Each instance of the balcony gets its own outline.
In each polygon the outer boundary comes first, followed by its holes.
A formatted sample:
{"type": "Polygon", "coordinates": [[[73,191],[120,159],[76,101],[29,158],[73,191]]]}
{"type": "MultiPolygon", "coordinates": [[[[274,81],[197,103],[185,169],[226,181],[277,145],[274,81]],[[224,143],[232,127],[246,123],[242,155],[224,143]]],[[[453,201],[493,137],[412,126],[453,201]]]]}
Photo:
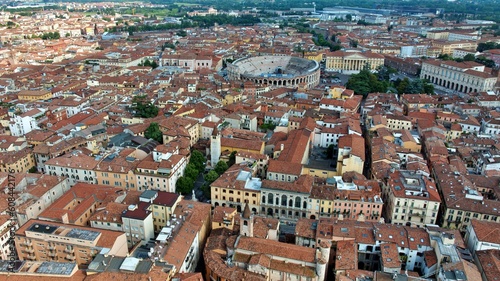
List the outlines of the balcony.
{"type": "Polygon", "coordinates": [[[410,213],[409,216],[412,217],[425,217],[425,213],[423,212],[412,212],[414,213],[410,213]]]}
{"type": "Polygon", "coordinates": [[[48,256],[52,257],[56,257],[57,255],[57,253],[55,252],[50,252],[49,251],[48,256]]]}
{"type": "Polygon", "coordinates": [[[71,261],[77,260],[76,259],[76,257],[72,255],[66,255],[65,259],[71,261]]]}
{"type": "Polygon", "coordinates": [[[410,206],[410,209],[419,210],[425,210],[423,211],[427,210],[427,208],[416,206],[410,206]]]}
{"type": "Polygon", "coordinates": [[[23,252],[28,253],[34,254],[33,253],[35,252],[33,248],[26,248],[28,249],[24,249],[23,252]]]}
{"type": "Polygon", "coordinates": [[[26,256],[26,259],[29,260],[36,260],[36,256],[34,254],[30,254],[26,256]]]}
{"type": "Polygon", "coordinates": [[[55,246],[49,246],[47,249],[50,251],[52,251],[56,250],[55,246]]]}
{"type": "Polygon", "coordinates": [[[21,243],[21,246],[32,247],[32,242],[29,241],[25,241],[21,243]]]}
{"type": "Polygon", "coordinates": [[[71,249],[67,248],[63,251],[66,253],[73,254],[74,253],[74,249],[72,247],[71,249]]]}

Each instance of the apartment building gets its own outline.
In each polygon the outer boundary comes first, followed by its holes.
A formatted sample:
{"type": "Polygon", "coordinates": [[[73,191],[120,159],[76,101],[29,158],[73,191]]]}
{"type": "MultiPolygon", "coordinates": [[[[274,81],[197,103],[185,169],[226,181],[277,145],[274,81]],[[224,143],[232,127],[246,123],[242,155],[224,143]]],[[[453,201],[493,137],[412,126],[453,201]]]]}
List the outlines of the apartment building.
{"type": "Polygon", "coordinates": [[[215,181],[211,185],[211,203],[213,207],[219,206],[236,208],[240,212],[242,211],[245,203],[249,205],[252,212],[256,214],[260,212],[261,195],[262,181],[258,178],[253,177],[251,170],[247,165],[233,165],[215,181]]]}
{"type": "Polygon", "coordinates": [[[161,231],[161,230],[171,218],[174,213],[177,206],[182,198],[179,194],[153,190],[147,190],[142,193],[139,199],[143,202],[150,202],[149,210],[152,211],[153,215],[154,232],[157,233],[161,231]]]}
{"type": "MultiPolygon", "coordinates": [[[[425,229],[389,224],[353,221],[345,220],[318,220],[302,219],[297,222],[295,230],[296,235],[295,244],[312,248],[325,243],[331,244],[334,249],[342,243],[349,241],[357,244],[357,249],[349,252],[357,253],[358,269],[362,270],[377,271],[383,264],[381,257],[387,255],[382,253],[384,249],[383,246],[389,243],[394,245],[398,251],[386,254],[394,255],[394,261],[398,263],[399,267],[391,265],[387,267],[394,269],[405,269],[409,271],[416,271],[424,265],[424,253],[428,251],[432,250],[430,237],[425,229]]],[[[351,256],[351,261],[355,258],[351,256]]],[[[338,259],[338,255],[334,258],[338,259]]]]}
{"type": "Polygon", "coordinates": [[[444,227],[465,231],[473,219],[486,222],[498,222],[500,215],[500,201],[495,200],[484,197],[470,180],[466,176],[459,173],[453,169],[449,164],[441,163],[434,163],[432,173],[436,181],[436,185],[442,198],[443,198],[440,210],[440,216],[438,222],[444,227]]]}
{"type": "Polygon", "coordinates": [[[361,174],[363,173],[365,158],[365,141],[363,137],[355,134],[350,135],[340,136],[338,143],[337,170],[337,175],[342,175],[346,172],[350,172],[352,171],[357,172],[361,174]]]}
{"type": "Polygon", "coordinates": [[[0,262],[0,276],[5,276],[4,278],[14,279],[20,281],[36,279],[55,279],[66,278],[77,281],[83,281],[85,277],[81,272],[77,264],[75,263],[44,261],[39,261],[27,262],[16,264],[15,270],[13,272],[9,266],[10,261],[6,259],[1,261],[0,262]]]}
{"type": "Polygon", "coordinates": [[[412,130],[413,126],[410,118],[406,117],[408,116],[400,115],[387,114],[383,117],[385,117],[387,121],[387,127],[392,130],[401,130],[399,129],[408,130],[412,130]]]}
{"type": "Polygon", "coordinates": [[[135,171],[136,179],[136,185],[139,190],[145,190],[150,189],[168,192],[175,192],[175,186],[177,181],[184,173],[185,167],[187,166],[188,160],[186,156],[179,154],[181,149],[177,146],[172,146],[168,145],[159,145],[153,150],[152,155],[149,155],[142,160],[138,164],[135,171]]]}
{"type": "Polygon", "coordinates": [[[45,162],[46,173],[50,175],[61,176],[68,178],[70,185],[73,186],[78,182],[82,182],[92,184],[97,184],[96,172],[94,170],[99,162],[95,158],[82,153],[80,150],[74,150],[70,153],[68,153],[55,158],[50,159],[45,162]]]}
{"type": "Polygon", "coordinates": [[[23,136],[32,131],[33,130],[39,129],[37,119],[44,116],[44,110],[37,109],[33,109],[19,115],[14,114],[9,125],[9,129],[12,136],[23,136]]]}
{"type": "Polygon", "coordinates": [[[35,162],[34,158],[33,149],[29,148],[26,148],[21,150],[17,151],[2,152],[0,156],[0,172],[7,172],[14,171],[17,173],[28,173],[31,169],[35,167],[35,162]]]}
{"type": "Polygon", "coordinates": [[[436,85],[446,88],[450,90],[464,93],[477,92],[491,91],[495,89],[495,84],[497,83],[498,77],[492,74],[486,70],[484,65],[474,62],[461,62],[432,60],[427,60],[422,63],[422,69],[420,75],[420,79],[426,79],[436,85]]]}
{"type": "Polygon", "coordinates": [[[118,189],[114,187],[83,183],[78,183],[71,188],[71,192],[66,192],[56,200],[44,211],[39,214],[38,218],[54,222],[84,226],[89,224],[89,219],[99,207],[110,202],[112,202],[124,195],[123,189],[118,189]]]}
{"type": "Polygon", "coordinates": [[[365,221],[379,222],[382,215],[383,203],[381,196],[381,189],[377,181],[369,180],[353,180],[353,182],[344,182],[340,176],[336,176],[326,180],[325,184],[317,184],[313,185],[310,196],[310,201],[308,205],[308,217],[312,219],[327,218],[336,218],[344,220],[365,221]]]}
{"type": "Polygon", "coordinates": [[[82,227],[38,220],[30,220],[16,231],[16,249],[20,260],[37,261],[72,262],[78,265],[85,265],[90,263],[95,255],[104,250],[110,255],[120,256],[125,257],[128,253],[127,243],[125,233],[113,231],[82,227]]]}
{"type": "Polygon", "coordinates": [[[18,99],[22,101],[29,101],[46,100],[52,98],[52,94],[50,91],[44,90],[22,90],[16,95],[18,95],[18,99]]]}
{"type": "Polygon", "coordinates": [[[358,73],[367,66],[371,71],[376,71],[379,66],[384,65],[384,57],[382,54],[378,54],[370,52],[351,52],[335,51],[337,52],[326,53],[326,64],[325,71],[331,71],[340,72],[346,74],[353,74],[358,73]]]}
{"type": "Polygon", "coordinates": [[[141,191],[142,187],[136,185],[136,176],[134,172],[138,166],[140,157],[144,157],[145,153],[141,150],[137,150],[132,148],[125,148],[104,156],[96,166],[94,169],[98,184],[141,191]]]}
{"type": "MultiPolygon", "coordinates": [[[[22,225],[31,219],[35,219],[36,218],[69,190],[70,186],[67,178],[41,174],[15,174],[16,180],[16,185],[15,190],[19,190],[19,193],[16,192],[16,213],[19,225],[22,225]]],[[[5,176],[3,184],[7,187],[7,179],[5,176]]]]}
{"type": "Polygon", "coordinates": [[[12,252],[11,245],[11,241],[14,241],[14,237],[11,236],[11,230],[17,230],[19,224],[15,225],[12,225],[12,223],[17,221],[11,220],[11,216],[6,214],[2,214],[4,215],[0,215],[0,256],[1,260],[8,261],[12,252]]]}
{"type": "Polygon", "coordinates": [[[454,50],[456,49],[475,50],[477,49],[477,42],[475,41],[458,41],[438,40],[434,40],[431,44],[432,48],[429,49],[436,49],[436,56],[440,54],[445,54],[452,55],[454,50]]]}
{"type": "Polygon", "coordinates": [[[37,145],[33,148],[33,153],[35,158],[37,170],[41,172],[46,172],[45,163],[48,160],[70,152],[79,147],[85,146],[87,144],[87,140],[82,137],[76,137],[68,139],[64,139],[60,137],[53,136],[44,140],[44,142],[37,145]]]}
{"type": "Polygon", "coordinates": [[[201,125],[194,119],[192,119],[185,117],[172,116],[159,122],[159,127],[163,134],[163,143],[166,144],[180,136],[189,138],[190,142],[190,147],[197,143],[200,137],[201,133],[201,125]]]}
{"type": "Polygon", "coordinates": [[[441,200],[434,182],[429,178],[421,174],[414,171],[409,171],[399,170],[390,174],[387,184],[384,188],[384,197],[387,204],[385,216],[387,220],[394,224],[404,225],[409,224],[413,226],[423,227],[428,224],[436,224],[441,200]]]}
{"type": "Polygon", "coordinates": [[[127,238],[127,243],[133,247],[139,243],[145,243],[154,237],[154,233],[153,214],[150,208],[150,202],[140,202],[137,204],[129,205],[125,212],[121,216],[123,224],[123,230],[127,238]]]}

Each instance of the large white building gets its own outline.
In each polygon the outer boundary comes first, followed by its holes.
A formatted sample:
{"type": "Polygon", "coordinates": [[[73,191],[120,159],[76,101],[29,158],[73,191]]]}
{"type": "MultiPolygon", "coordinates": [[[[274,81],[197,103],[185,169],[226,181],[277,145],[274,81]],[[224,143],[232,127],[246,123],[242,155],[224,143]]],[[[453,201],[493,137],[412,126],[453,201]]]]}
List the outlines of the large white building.
{"type": "Polygon", "coordinates": [[[384,65],[384,57],[383,55],[370,52],[351,52],[335,51],[337,52],[328,53],[326,56],[326,65],[325,70],[330,71],[341,72],[345,74],[353,74],[358,73],[364,68],[368,66],[371,71],[375,71],[379,66],[384,65]]]}
{"type": "Polygon", "coordinates": [[[9,126],[10,132],[11,130],[11,135],[16,136],[23,136],[35,129],[39,129],[36,119],[44,115],[44,110],[37,109],[33,109],[24,113],[20,115],[14,115],[11,119],[9,126]]]}
{"type": "Polygon", "coordinates": [[[451,61],[427,60],[422,63],[420,78],[428,80],[434,84],[454,91],[466,93],[473,92],[481,92],[494,90],[498,79],[499,78],[486,71],[486,69],[484,65],[474,62],[459,62],[451,61]]]}

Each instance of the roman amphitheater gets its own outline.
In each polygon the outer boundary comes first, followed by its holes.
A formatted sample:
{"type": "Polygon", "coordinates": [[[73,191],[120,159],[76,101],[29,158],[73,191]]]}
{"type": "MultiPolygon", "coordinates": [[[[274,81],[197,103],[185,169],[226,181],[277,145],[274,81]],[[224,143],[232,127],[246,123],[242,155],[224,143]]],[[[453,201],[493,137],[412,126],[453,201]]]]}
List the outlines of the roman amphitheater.
{"type": "Polygon", "coordinates": [[[259,84],[288,87],[295,87],[302,86],[307,89],[318,85],[320,80],[320,65],[315,61],[297,57],[287,56],[257,56],[239,59],[235,61],[227,67],[228,76],[230,80],[252,81],[259,84]]]}

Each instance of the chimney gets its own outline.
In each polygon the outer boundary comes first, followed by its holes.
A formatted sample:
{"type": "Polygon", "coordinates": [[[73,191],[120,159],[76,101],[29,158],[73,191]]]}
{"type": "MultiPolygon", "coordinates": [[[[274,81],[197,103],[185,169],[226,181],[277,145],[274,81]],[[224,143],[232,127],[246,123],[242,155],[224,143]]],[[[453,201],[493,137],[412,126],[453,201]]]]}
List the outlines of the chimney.
{"type": "Polygon", "coordinates": [[[280,149],[280,151],[283,151],[284,149],[284,143],[282,143],[280,149]]]}

